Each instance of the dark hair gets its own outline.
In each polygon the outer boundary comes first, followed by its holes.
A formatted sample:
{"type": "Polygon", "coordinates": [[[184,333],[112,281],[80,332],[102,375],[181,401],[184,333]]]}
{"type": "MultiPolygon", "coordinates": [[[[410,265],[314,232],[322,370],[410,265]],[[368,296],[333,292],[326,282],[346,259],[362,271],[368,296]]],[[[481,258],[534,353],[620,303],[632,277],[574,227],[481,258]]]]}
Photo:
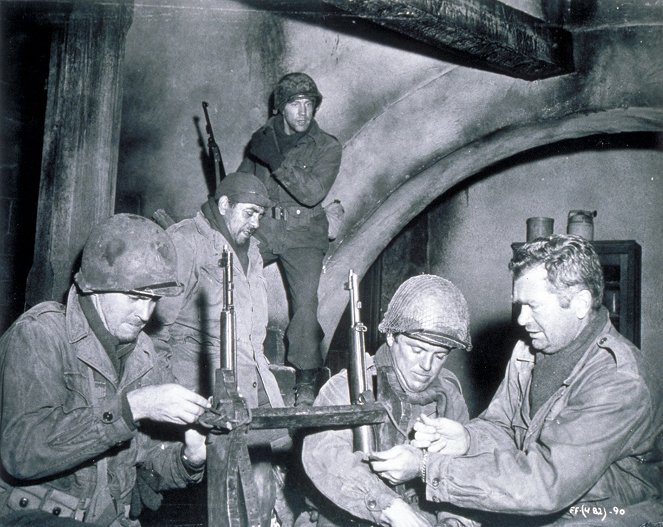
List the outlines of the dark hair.
{"type": "Polygon", "coordinates": [[[569,235],[553,235],[526,243],[517,249],[508,265],[515,280],[535,266],[543,264],[547,272],[548,281],[559,297],[561,307],[568,307],[572,295],[583,289],[587,289],[592,297],[592,308],[597,309],[601,306],[603,295],[604,282],[602,269],[597,253],[589,242],[579,236],[569,235]]]}

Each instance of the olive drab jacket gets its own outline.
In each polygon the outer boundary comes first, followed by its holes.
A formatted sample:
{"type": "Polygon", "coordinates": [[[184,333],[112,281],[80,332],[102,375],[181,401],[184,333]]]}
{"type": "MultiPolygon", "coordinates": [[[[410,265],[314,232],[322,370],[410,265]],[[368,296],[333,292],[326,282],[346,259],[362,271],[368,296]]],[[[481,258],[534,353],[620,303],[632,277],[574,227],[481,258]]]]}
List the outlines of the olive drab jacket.
{"type": "MultiPolygon", "coordinates": [[[[352,429],[329,429],[306,436],[303,444],[302,459],[306,472],[318,490],[335,505],[364,521],[361,525],[378,524],[382,511],[390,506],[395,499],[401,498],[426,517],[431,525],[448,518],[457,519],[459,525],[474,526],[472,522],[425,503],[424,486],[419,480],[403,485],[391,486],[370,470],[370,466],[362,460],[362,452],[353,452],[352,429]]],[[[375,360],[367,355],[367,374],[369,379],[377,376],[378,389],[377,400],[385,403],[399,428],[409,435],[417,419],[423,413],[432,417],[445,417],[467,423],[469,417],[458,379],[450,370],[442,369],[437,380],[423,392],[418,394],[406,394],[399,384],[391,366],[390,351],[385,343],[376,353],[375,360]]],[[[350,398],[347,371],[343,370],[323,386],[314,404],[320,406],[350,404],[350,398]]],[[[398,432],[393,423],[388,422],[376,428],[378,450],[386,450],[398,444],[408,443],[409,439],[398,432]]],[[[346,525],[351,519],[334,524],[346,525]]]]}
{"type": "MultiPolygon", "coordinates": [[[[336,138],[321,129],[314,119],[308,131],[301,137],[295,146],[285,153],[285,158],[278,169],[272,173],[268,167],[250,156],[245,157],[238,169],[239,172],[247,172],[255,175],[264,183],[275,206],[267,211],[256,236],[262,241],[266,241],[271,251],[277,254],[291,248],[318,248],[325,252],[329,246],[328,236],[329,224],[322,204],[336,179],[340,166],[342,154],[342,147],[336,138]]],[[[282,117],[278,115],[272,118],[257,132],[272,135],[276,143],[275,120],[282,117]]]]}
{"type": "MultiPolygon", "coordinates": [[[[661,473],[651,461],[656,437],[660,429],[660,401],[656,397],[651,377],[653,369],[645,365],[645,354],[617,332],[602,309],[599,315],[605,318],[605,323],[561,387],[531,418],[528,395],[535,359],[528,346],[522,341],[518,343],[508,364],[505,377],[488,408],[466,426],[472,439],[466,456],[457,457],[429,454],[427,474],[427,498],[437,502],[450,502],[456,505],[486,511],[532,516],[560,512],[566,517],[579,516],[582,505],[605,509],[609,520],[623,520],[625,525],[641,525],[629,508],[635,505],[642,511],[646,503],[657,499],[661,473]],[[610,515],[613,510],[624,511],[621,515],[610,515]]],[[[655,515],[646,519],[662,519],[655,515]]],[[[598,523],[602,518],[592,517],[598,523]]]]}
{"type": "Polygon", "coordinates": [[[0,453],[3,467],[0,471],[0,518],[13,511],[38,509],[100,525],[129,525],[127,516],[138,463],[160,474],[164,488],[183,487],[202,478],[202,473],[190,476],[181,460],[181,443],[167,443],[153,440],[123,418],[121,393],[144,386],[175,382],[164,359],[157,355],[148,336],[140,332],[134,349],[126,360],[123,377],[119,379],[107,353],[92,331],[81,309],[76,290],[71,286],[66,306],[53,302],[44,302],[27,311],[13,324],[0,341],[0,453]]]}
{"type": "MultiPolygon", "coordinates": [[[[190,389],[206,395],[211,393],[214,372],[220,365],[221,356],[220,327],[220,314],[223,308],[223,271],[219,264],[225,246],[232,252],[232,247],[220,232],[214,229],[202,213],[198,212],[194,218],[184,220],[168,228],[167,232],[175,244],[178,256],[178,280],[185,285],[182,296],[161,298],[154,314],[158,328],[153,335],[157,348],[170,355],[173,372],[180,383],[190,389]]],[[[237,386],[251,409],[258,406],[258,382],[262,383],[272,408],[284,405],[276,379],[269,369],[269,363],[263,351],[268,321],[267,291],[262,262],[256,239],[250,238],[248,252],[249,266],[245,273],[237,256],[233,257],[234,303],[236,319],[237,386]]]]}

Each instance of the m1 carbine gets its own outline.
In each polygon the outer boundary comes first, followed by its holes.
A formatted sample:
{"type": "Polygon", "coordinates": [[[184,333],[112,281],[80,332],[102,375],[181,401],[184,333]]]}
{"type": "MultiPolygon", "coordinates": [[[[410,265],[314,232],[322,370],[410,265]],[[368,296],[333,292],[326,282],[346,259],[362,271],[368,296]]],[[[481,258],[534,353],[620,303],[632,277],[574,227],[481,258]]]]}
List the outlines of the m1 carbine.
{"type": "MultiPolygon", "coordinates": [[[[233,301],[233,254],[225,247],[219,263],[223,270],[223,308],[221,314],[221,368],[217,369],[212,407],[198,420],[198,424],[209,430],[207,442],[207,469],[208,525],[226,525],[230,527],[245,527],[258,525],[260,520],[258,492],[252,477],[252,469],[248,450],[257,435],[256,444],[269,444],[278,445],[282,441],[279,429],[291,429],[325,427],[354,427],[371,429],[368,425],[383,423],[388,417],[384,407],[373,401],[372,395],[358,398],[363,404],[336,406],[271,408],[267,407],[249,409],[244,399],[238,395],[236,375],[235,316],[233,301]]],[[[364,346],[362,333],[359,348],[362,359],[361,364],[351,369],[363,372],[365,386],[365,371],[363,361],[364,346]]],[[[356,278],[351,276],[352,287],[357,291],[356,278]]],[[[370,451],[372,445],[368,439],[366,452],[370,451]]],[[[355,329],[361,332],[362,325],[359,321],[355,329]]],[[[353,303],[358,309],[361,304],[353,303]]]]}
{"type": "MultiPolygon", "coordinates": [[[[355,405],[363,406],[374,401],[373,392],[368,388],[365,365],[365,335],[367,328],[361,321],[360,315],[361,303],[359,299],[358,280],[357,275],[350,268],[347,286],[350,298],[350,312],[351,318],[350,335],[351,345],[348,375],[351,403],[355,405]]],[[[353,428],[353,446],[355,450],[368,454],[375,448],[375,440],[372,427],[367,424],[353,428]]]]}
{"type": "Polygon", "coordinates": [[[206,121],[206,131],[208,135],[208,158],[212,161],[213,165],[215,180],[215,191],[218,187],[220,182],[226,175],[225,169],[220,150],[216,142],[208,111],[208,103],[202,100],[202,105],[206,121]]]}

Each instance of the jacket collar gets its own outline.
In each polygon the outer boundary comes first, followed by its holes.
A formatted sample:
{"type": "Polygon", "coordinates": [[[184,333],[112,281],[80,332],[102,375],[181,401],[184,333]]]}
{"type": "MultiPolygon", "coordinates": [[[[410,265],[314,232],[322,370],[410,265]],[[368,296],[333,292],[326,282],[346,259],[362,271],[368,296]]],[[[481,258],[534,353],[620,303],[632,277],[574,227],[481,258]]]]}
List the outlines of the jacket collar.
{"type": "MultiPolygon", "coordinates": [[[[98,372],[118,387],[120,383],[110,358],[90,327],[80,305],[76,286],[72,285],[69,291],[66,306],[66,328],[69,341],[75,349],[77,358],[98,372]]],[[[149,338],[142,331],[138,337],[135,348],[127,360],[125,367],[125,385],[130,384],[143,375],[153,367],[152,347],[149,338]]]]}
{"type": "MultiPolygon", "coordinates": [[[[198,231],[201,235],[212,242],[214,249],[219,255],[222,253],[224,246],[228,246],[231,251],[236,254],[233,247],[220,232],[212,227],[209,222],[200,210],[193,219],[195,223],[198,231]]],[[[246,272],[242,268],[238,261],[238,257],[233,259],[233,267],[234,271],[240,270],[245,277],[250,274],[252,266],[260,254],[258,246],[259,242],[253,235],[249,240],[249,245],[247,253],[249,257],[249,264],[246,272]]]]}
{"type": "MultiPolygon", "coordinates": [[[[309,141],[318,142],[322,133],[319,126],[314,117],[307,132],[303,134],[298,143],[309,141]]],[[[276,127],[276,119],[282,118],[281,114],[277,114],[269,119],[265,125],[265,128],[270,128],[272,133],[276,134],[275,125],[276,127]]]]}

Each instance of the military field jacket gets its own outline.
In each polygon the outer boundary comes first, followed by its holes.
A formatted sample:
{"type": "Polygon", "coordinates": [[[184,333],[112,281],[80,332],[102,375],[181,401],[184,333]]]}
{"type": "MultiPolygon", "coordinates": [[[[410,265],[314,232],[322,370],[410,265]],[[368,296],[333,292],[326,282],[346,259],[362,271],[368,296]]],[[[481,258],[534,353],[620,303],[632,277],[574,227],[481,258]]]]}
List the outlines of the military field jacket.
{"type": "MultiPolygon", "coordinates": [[[[220,232],[213,228],[200,211],[194,218],[183,220],[167,229],[176,247],[178,258],[178,280],[184,284],[184,292],[179,297],[165,297],[160,300],[155,313],[158,328],[154,335],[156,347],[174,355],[186,348],[192,358],[190,368],[202,368],[205,364],[208,375],[221,365],[220,316],[223,306],[223,273],[219,263],[225,245],[232,253],[232,247],[220,232]]],[[[258,407],[258,375],[263,384],[272,406],[283,406],[283,401],[276,380],[271,372],[263,350],[268,320],[267,290],[263,270],[263,262],[255,239],[251,238],[248,252],[249,262],[248,269],[245,273],[237,256],[233,257],[233,296],[236,320],[237,384],[250,407],[258,407]]]]}
{"type": "Polygon", "coordinates": [[[141,463],[161,474],[164,488],[183,487],[202,478],[202,473],[191,477],[181,462],[181,443],[165,443],[152,440],[122,418],[122,393],[144,386],[175,382],[165,362],[155,353],[151,340],[143,333],[139,334],[135,348],[127,358],[123,378],[119,379],[107,353],[92,331],[81,309],[76,291],[72,285],[66,306],[53,302],[41,303],[23,314],[0,340],[0,454],[2,461],[0,484],[0,516],[25,508],[59,509],[64,517],[67,506],[76,511],[76,518],[95,523],[100,515],[107,516],[110,506],[120,515],[127,511],[136,476],[136,465],[141,463]]]}
{"type": "MultiPolygon", "coordinates": [[[[357,517],[372,523],[378,523],[383,510],[389,507],[395,499],[402,497],[397,491],[373,472],[364,460],[361,452],[353,452],[353,438],[351,429],[331,429],[306,436],[303,444],[302,459],[306,472],[318,490],[337,506],[357,517]]],[[[450,370],[443,369],[440,374],[438,391],[443,395],[442,400],[446,401],[442,414],[438,416],[439,406],[433,403],[422,406],[413,403],[407,424],[401,423],[407,434],[411,431],[417,417],[422,413],[434,417],[446,417],[463,422],[468,421],[468,412],[457,378],[450,370]]],[[[347,371],[343,370],[328,381],[322,388],[314,406],[340,405],[349,404],[350,400],[347,371]]],[[[377,373],[372,359],[367,357],[367,373],[369,380],[377,373]]],[[[408,442],[406,438],[402,438],[390,445],[380,445],[383,449],[408,442]]],[[[432,526],[436,520],[434,514],[428,514],[432,526]]],[[[416,503],[410,503],[416,510],[420,510],[416,503]]],[[[380,351],[389,352],[384,344],[380,351]]]]}
{"type": "MultiPolygon", "coordinates": [[[[261,221],[261,226],[257,234],[260,240],[266,239],[271,250],[277,253],[289,248],[316,247],[326,252],[328,245],[328,222],[322,203],[333,185],[339,171],[342,153],[342,147],[337,139],[320,129],[314,120],[307,133],[302,136],[294,147],[286,152],[282,163],[278,169],[271,173],[269,168],[249,154],[242,162],[237,171],[252,173],[261,179],[267,188],[271,199],[276,207],[275,211],[270,210],[261,221]]],[[[281,119],[280,115],[270,119],[265,126],[260,129],[259,133],[270,134],[278,145],[274,128],[275,119],[281,119]]]]}
{"type": "Polygon", "coordinates": [[[488,408],[466,426],[471,436],[470,449],[464,457],[454,457],[430,454],[427,475],[427,499],[481,510],[528,515],[542,515],[561,511],[569,514],[573,505],[586,504],[621,509],[657,496],[649,461],[659,424],[654,416],[661,401],[656,401],[652,387],[647,378],[651,373],[644,366],[643,353],[616,331],[605,315],[605,326],[557,392],[530,419],[529,392],[534,356],[522,341],[517,344],[507,368],[505,377],[488,408]]]}

